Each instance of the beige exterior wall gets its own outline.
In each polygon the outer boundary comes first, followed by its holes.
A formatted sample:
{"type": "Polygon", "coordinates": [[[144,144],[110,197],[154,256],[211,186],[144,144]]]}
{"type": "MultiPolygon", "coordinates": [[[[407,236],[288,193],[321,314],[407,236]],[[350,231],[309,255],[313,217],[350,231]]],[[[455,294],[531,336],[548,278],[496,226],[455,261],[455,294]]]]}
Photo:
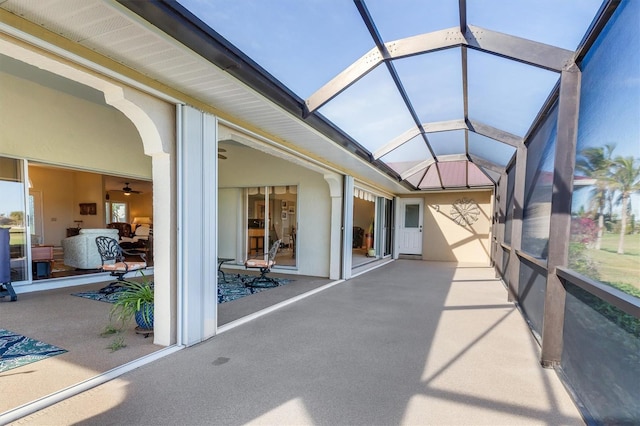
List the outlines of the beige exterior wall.
{"type": "Polygon", "coordinates": [[[0,71],[0,109],[2,113],[2,122],[12,124],[0,126],[0,154],[44,161],[50,163],[115,174],[151,179],[151,158],[144,153],[143,146],[139,133],[131,121],[116,109],[105,104],[101,105],[35,83],[0,71]]]}
{"type": "MultiPolygon", "coordinates": [[[[53,164],[106,173],[151,178],[151,157],[145,155],[138,131],[130,120],[120,111],[106,104],[102,105],[52,89],[7,73],[0,72],[0,81],[2,121],[11,125],[0,126],[0,155],[6,155],[53,164]]],[[[60,240],[66,237],[66,228],[75,226],[74,220],[82,220],[83,228],[101,228],[105,226],[104,187],[101,174],[79,171],[37,167],[29,167],[29,174],[33,193],[42,195],[42,243],[60,245],[60,240]],[[97,203],[97,215],[79,215],[79,203],[97,203]]],[[[151,194],[128,197],[131,216],[153,216],[151,194]]]]}
{"type": "Polygon", "coordinates": [[[242,210],[242,192],[233,189],[248,187],[297,185],[297,202],[296,214],[298,254],[296,258],[298,273],[307,275],[329,277],[329,269],[331,242],[331,199],[329,185],[322,174],[252,148],[235,144],[225,146],[227,160],[219,160],[218,181],[220,190],[219,221],[218,225],[220,229],[218,247],[220,255],[232,257],[241,256],[238,245],[242,242],[237,240],[237,227],[244,225],[237,219],[245,216],[242,210]]]}
{"type": "Polygon", "coordinates": [[[492,208],[491,204],[492,196],[491,190],[481,192],[461,192],[433,194],[425,195],[423,238],[423,259],[433,261],[446,261],[464,263],[490,264],[490,237],[492,208]],[[464,197],[475,201],[479,207],[480,213],[476,222],[471,225],[461,226],[453,220],[452,209],[455,202],[464,197]]]}

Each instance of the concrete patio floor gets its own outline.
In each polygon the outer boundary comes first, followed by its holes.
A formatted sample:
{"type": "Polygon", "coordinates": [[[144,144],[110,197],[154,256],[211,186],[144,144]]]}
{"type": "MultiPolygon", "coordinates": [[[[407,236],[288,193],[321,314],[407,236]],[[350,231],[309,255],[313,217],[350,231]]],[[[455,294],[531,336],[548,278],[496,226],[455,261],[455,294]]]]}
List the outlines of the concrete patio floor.
{"type": "Polygon", "coordinates": [[[563,425],[584,424],[579,412],[553,370],[542,369],[538,360],[540,350],[518,310],[507,301],[506,291],[491,268],[404,260],[398,260],[229,330],[201,344],[182,350],[125,374],[116,379],[18,420],[15,424],[135,424],[236,425],[243,424],[314,425],[421,425],[425,424],[504,425],[563,425]]]}

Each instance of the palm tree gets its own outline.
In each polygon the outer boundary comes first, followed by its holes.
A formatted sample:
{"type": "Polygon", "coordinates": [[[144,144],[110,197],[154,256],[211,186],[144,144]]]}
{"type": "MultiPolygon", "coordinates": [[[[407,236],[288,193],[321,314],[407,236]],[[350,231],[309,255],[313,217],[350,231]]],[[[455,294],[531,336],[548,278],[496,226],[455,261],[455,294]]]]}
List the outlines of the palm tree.
{"type": "Polygon", "coordinates": [[[617,253],[624,254],[624,237],[626,230],[629,203],[631,194],[640,191],[640,165],[635,157],[630,156],[626,157],[617,156],[614,162],[612,168],[613,173],[612,178],[615,189],[621,193],[617,201],[622,204],[621,215],[621,225],[619,243],[617,253]]]}
{"type": "Polygon", "coordinates": [[[592,190],[591,205],[590,209],[597,212],[598,220],[598,228],[595,248],[600,250],[604,224],[604,212],[609,197],[611,193],[610,184],[610,171],[612,164],[612,154],[616,144],[607,144],[603,147],[590,147],[586,148],[581,151],[581,157],[576,162],[576,169],[581,172],[586,176],[596,180],[595,188],[592,190]]]}

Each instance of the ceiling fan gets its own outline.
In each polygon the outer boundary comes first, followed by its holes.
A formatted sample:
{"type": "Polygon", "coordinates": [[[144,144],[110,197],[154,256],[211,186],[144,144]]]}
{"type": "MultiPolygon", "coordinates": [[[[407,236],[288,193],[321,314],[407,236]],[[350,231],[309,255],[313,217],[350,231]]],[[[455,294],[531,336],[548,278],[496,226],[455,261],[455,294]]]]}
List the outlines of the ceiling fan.
{"type": "Polygon", "coordinates": [[[142,192],[134,190],[129,186],[129,182],[125,182],[125,187],[122,188],[122,193],[123,191],[124,195],[129,195],[133,193],[135,194],[139,194],[142,192]]]}
{"type": "Polygon", "coordinates": [[[223,148],[218,148],[218,154],[217,154],[219,159],[226,160],[227,158],[226,156],[221,154],[227,152],[227,150],[223,148]]]}

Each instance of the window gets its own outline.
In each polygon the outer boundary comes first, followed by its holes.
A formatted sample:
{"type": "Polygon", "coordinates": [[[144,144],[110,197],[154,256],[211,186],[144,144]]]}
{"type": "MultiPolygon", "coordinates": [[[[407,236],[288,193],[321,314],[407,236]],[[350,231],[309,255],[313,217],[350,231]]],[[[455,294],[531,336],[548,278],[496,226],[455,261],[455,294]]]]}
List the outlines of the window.
{"type": "Polygon", "coordinates": [[[110,202],[112,203],[107,202],[107,211],[110,213],[107,215],[108,223],[119,222],[128,222],[128,204],[120,202],[110,202]]]}

